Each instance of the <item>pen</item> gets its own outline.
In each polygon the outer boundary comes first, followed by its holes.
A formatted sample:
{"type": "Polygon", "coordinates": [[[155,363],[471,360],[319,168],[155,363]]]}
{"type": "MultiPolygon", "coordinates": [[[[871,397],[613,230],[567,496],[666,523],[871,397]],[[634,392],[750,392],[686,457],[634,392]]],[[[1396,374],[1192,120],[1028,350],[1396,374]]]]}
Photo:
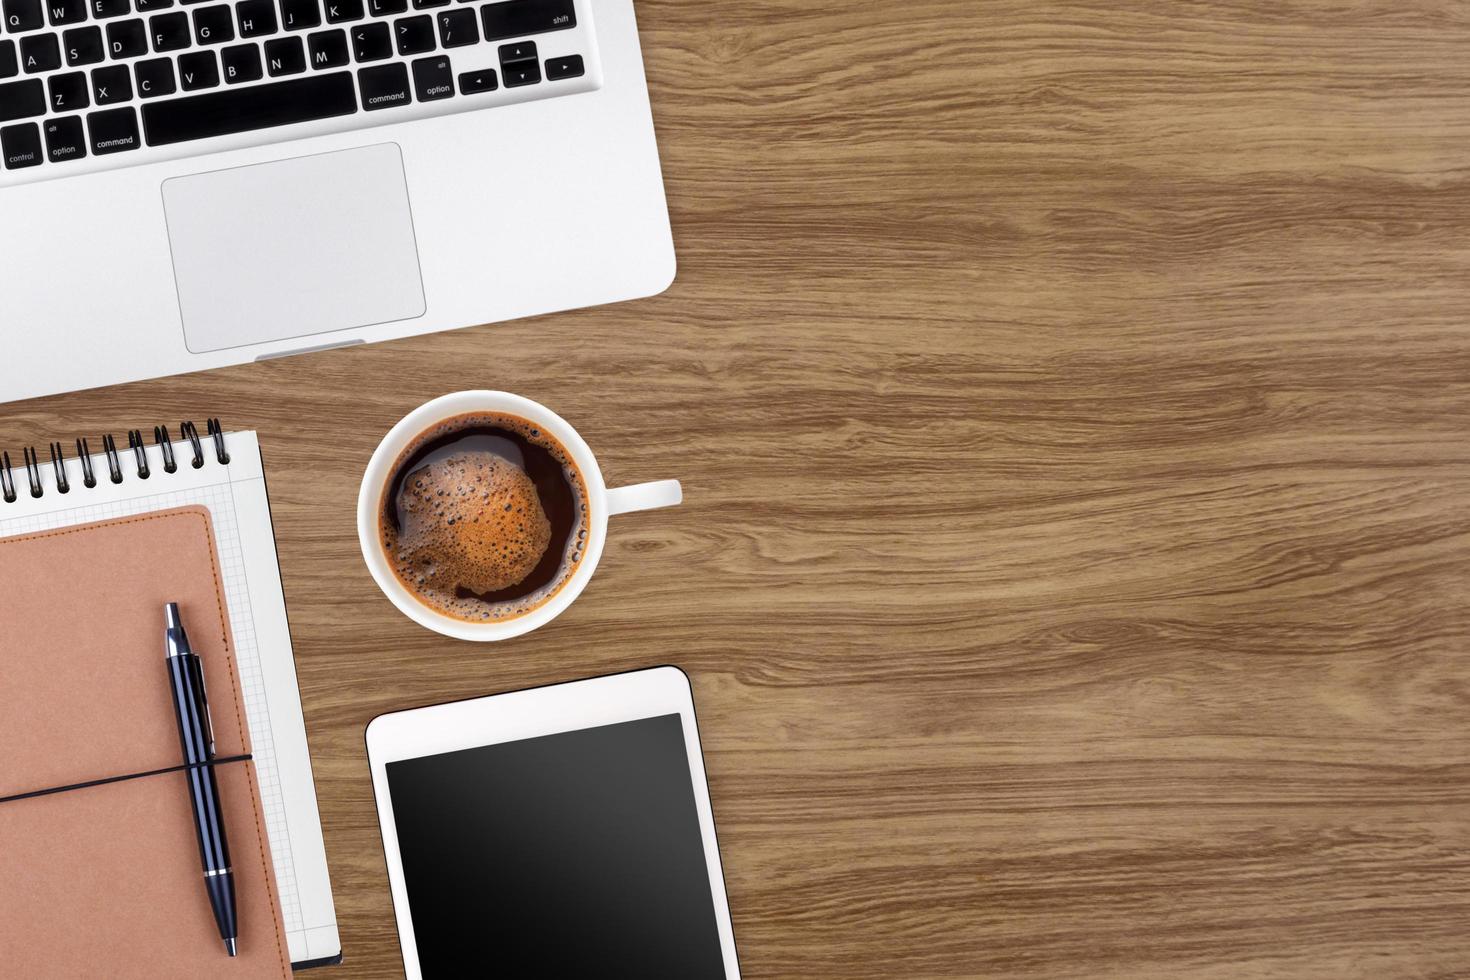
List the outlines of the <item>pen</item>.
{"type": "Polygon", "coordinates": [[[237,953],[237,924],[234,881],[223,822],[222,809],[214,766],[202,764],[213,760],[215,752],[213,729],[207,701],[202,664],[191,648],[179,615],[178,605],[172,602],[165,605],[165,652],[184,761],[189,767],[186,771],[206,889],[220,933],[230,957],[237,953]]]}

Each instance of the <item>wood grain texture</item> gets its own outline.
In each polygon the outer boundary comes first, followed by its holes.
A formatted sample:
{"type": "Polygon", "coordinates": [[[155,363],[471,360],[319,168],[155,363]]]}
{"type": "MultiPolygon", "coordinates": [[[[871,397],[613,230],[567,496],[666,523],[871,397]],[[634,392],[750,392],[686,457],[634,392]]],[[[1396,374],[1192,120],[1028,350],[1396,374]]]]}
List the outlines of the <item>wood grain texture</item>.
{"type": "Polygon", "coordinates": [[[640,0],[639,14],[681,269],[666,295],[623,305],[6,406],[0,436],[7,445],[213,413],[261,432],[347,960],[341,975],[381,979],[401,974],[362,742],[365,722],[389,709],[673,661],[693,675],[742,964],[748,978],[1442,978],[1470,976],[1470,287],[1470,6],[1436,0],[1200,3],[914,0],[853,4],[640,0]],[[422,400],[463,387],[505,387],[549,404],[582,429],[613,483],[678,476],[686,485],[682,509],[617,518],[599,575],[569,614],[537,635],[486,649],[435,638],[394,613],[356,554],[352,507],[360,473],[380,434],[422,400]]]}

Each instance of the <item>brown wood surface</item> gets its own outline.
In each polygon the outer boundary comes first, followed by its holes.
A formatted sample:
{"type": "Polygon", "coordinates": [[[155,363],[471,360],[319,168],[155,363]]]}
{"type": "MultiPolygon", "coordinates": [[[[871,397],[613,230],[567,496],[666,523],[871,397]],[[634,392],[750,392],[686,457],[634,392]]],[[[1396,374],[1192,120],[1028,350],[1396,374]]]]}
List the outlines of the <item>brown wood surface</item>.
{"type": "Polygon", "coordinates": [[[1470,327],[1470,6],[1439,1],[1062,3],[1049,0],[912,0],[846,4],[640,0],[639,11],[681,270],[670,291],[646,301],[3,407],[4,445],[210,414],[261,432],[347,963],[338,975],[377,979],[401,973],[362,741],[364,723],[387,710],[671,661],[694,676],[742,966],[748,978],[1090,977],[1470,977],[1470,327]],[[678,476],[688,496],[682,509],[617,518],[597,579],[568,615],[535,636],[487,648],[444,640],[407,622],[378,594],[357,553],[352,509],[360,472],[381,433],[422,400],[463,387],[501,387],[544,401],[581,428],[614,483],[678,476]]]}

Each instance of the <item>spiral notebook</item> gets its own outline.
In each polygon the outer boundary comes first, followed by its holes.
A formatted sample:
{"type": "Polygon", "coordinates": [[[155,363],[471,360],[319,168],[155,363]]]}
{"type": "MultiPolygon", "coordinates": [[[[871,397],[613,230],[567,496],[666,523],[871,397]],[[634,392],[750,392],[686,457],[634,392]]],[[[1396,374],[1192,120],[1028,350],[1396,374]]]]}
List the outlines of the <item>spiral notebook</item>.
{"type": "Polygon", "coordinates": [[[292,965],[297,968],[341,961],[341,950],[277,560],[263,465],[255,432],[224,433],[213,420],[205,437],[187,423],[175,443],[166,428],[157,428],[148,441],[135,429],[125,449],[104,436],[102,453],[90,454],[86,442],[78,439],[75,453],[53,442],[47,458],[25,449],[19,467],[9,454],[0,455],[0,538],[191,506],[204,506],[210,515],[259,788],[263,815],[292,965]]]}

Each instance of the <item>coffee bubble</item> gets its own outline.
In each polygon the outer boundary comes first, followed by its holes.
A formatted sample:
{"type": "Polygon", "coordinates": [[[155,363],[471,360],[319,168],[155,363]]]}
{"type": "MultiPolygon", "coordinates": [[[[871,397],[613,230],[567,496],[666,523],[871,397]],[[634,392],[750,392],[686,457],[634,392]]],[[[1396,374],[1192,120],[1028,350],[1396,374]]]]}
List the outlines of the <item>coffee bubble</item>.
{"type": "Polygon", "coordinates": [[[503,458],[487,453],[461,453],[433,462],[411,475],[396,501],[403,524],[397,550],[409,567],[425,567],[424,585],[451,593],[460,587],[476,593],[491,593],[520,584],[543,558],[551,539],[551,528],[531,479],[503,458]],[[448,498],[442,509],[432,506],[430,494],[448,498]]]}
{"type": "Polygon", "coordinates": [[[523,419],[503,414],[477,413],[448,418],[416,437],[400,455],[384,488],[380,513],[380,542],[397,578],[422,602],[441,613],[472,622],[498,621],[522,615],[546,602],[564,586],[576,568],[586,541],[587,493],[583,478],[567,450],[547,433],[523,419]]]}

